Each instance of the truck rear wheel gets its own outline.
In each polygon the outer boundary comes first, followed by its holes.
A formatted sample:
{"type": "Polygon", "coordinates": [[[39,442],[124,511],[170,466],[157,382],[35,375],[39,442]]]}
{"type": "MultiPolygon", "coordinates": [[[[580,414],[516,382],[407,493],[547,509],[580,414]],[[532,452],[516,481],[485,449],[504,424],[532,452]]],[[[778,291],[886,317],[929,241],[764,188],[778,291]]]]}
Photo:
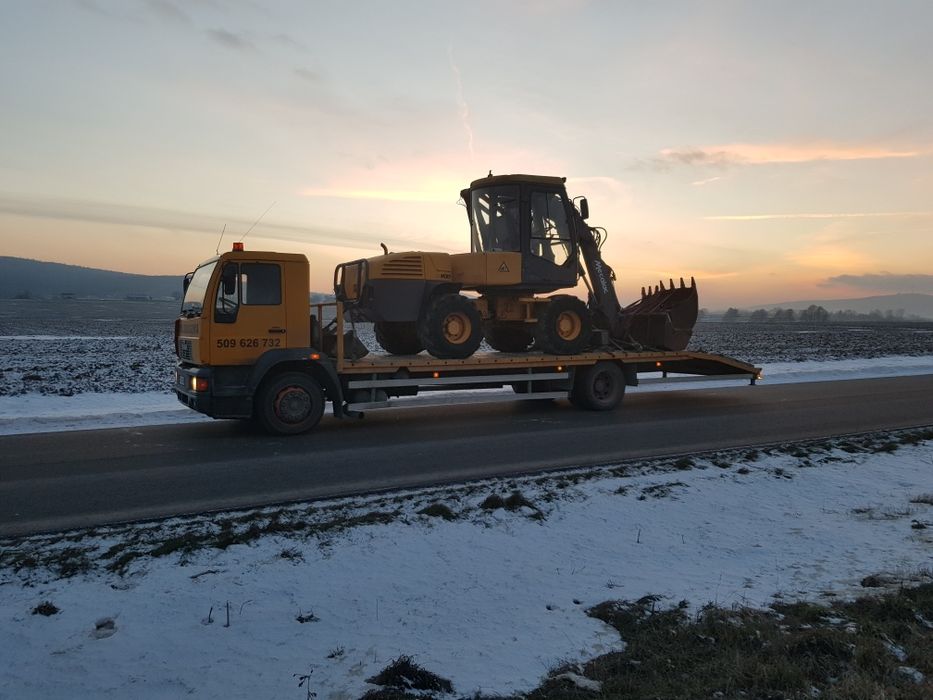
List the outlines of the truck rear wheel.
{"type": "Polygon", "coordinates": [[[430,301],[418,325],[418,336],[425,349],[433,356],[442,359],[461,359],[469,357],[476,352],[483,338],[481,316],[473,303],[467,298],[458,294],[450,293],[437,296],[430,301]]]}
{"type": "Polygon", "coordinates": [[[571,394],[571,400],[575,405],[590,410],[603,411],[615,409],[623,400],[626,386],[624,373],[618,363],[607,361],[600,361],[593,365],[577,369],[571,394]]]}
{"type": "Polygon", "coordinates": [[[398,355],[419,354],[424,348],[418,337],[416,322],[375,322],[374,327],[376,340],[381,347],[391,354],[398,355]]]}
{"type": "Polygon", "coordinates": [[[301,372],[285,372],[264,382],[256,396],[254,415],[264,429],[271,433],[285,435],[297,434],[309,431],[320,421],[324,410],[324,394],[320,385],[313,377],[301,372]]]}
{"type": "Polygon", "coordinates": [[[531,328],[523,322],[489,322],[484,325],[484,336],[488,345],[495,350],[502,352],[525,352],[533,341],[534,337],[531,328]]]}
{"type": "Polygon", "coordinates": [[[584,302],[577,298],[569,295],[558,295],[551,298],[538,316],[538,320],[534,331],[535,347],[545,353],[563,355],[577,354],[584,350],[590,341],[592,326],[588,310],[584,302]]]}

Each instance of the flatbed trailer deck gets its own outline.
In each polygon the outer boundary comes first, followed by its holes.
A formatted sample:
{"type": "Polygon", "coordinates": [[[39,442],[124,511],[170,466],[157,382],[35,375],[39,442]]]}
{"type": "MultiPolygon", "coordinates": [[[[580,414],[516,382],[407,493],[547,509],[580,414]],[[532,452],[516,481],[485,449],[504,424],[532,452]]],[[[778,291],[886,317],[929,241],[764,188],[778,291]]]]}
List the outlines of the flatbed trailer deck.
{"type": "Polygon", "coordinates": [[[448,392],[443,401],[444,405],[510,400],[568,399],[577,406],[592,410],[612,410],[621,403],[626,387],[639,385],[639,374],[660,374],[655,380],[676,381],[711,379],[739,379],[754,384],[760,376],[760,368],[734,358],[706,352],[602,349],[571,355],[556,355],[537,352],[508,353],[483,351],[464,359],[439,359],[423,353],[412,355],[390,355],[371,353],[355,359],[347,356],[343,304],[313,304],[317,339],[324,337],[325,319],[330,315],[334,344],[329,354],[314,346],[283,351],[272,350],[248,367],[217,367],[178,362],[175,391],[182,404],[214,418],[259,418],[268,430],[282,433],[305,432],[261,417],[282,413],[265,404],[280,400],[285,389],[267,390],[278,376],[302,377],[313,380],[323,400],[331,403],[335,417],[362,417],[364,411],[395,407],[424,392],[448,392]],[[480,392],[478,390],[511,387],[515,394],[480,392]]]}

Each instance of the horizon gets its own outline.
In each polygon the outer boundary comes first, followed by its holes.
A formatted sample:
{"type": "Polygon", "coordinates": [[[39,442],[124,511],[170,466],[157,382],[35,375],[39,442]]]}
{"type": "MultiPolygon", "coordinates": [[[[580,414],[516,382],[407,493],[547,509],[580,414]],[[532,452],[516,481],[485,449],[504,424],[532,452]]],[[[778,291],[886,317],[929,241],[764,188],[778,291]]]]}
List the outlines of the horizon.
{"type": "Polygon", "coordinates": [[[703,308],[772,306],[770,299],[834,300],[933,291],[933,94],[927,88],[933,49],[925,30],[933,21],[933,5],[921,2],[858,6],[836,1],[807,7],[691,2],[673,7],[612,5],[582,0],[470,4],[410,2],[333,6],[284,1],[269,8],[247,3],[220,7],[160,0],[11,3],[1,10],[0,127],[10,136],[0,168],[0,254],[134,274],[183,275],[220,248],[246,235],[247,248],[304,253],[311,261],[312,287],[326,287],[336,263],[378,254],[381,241],[394,250],[467,251],[470,239],[458,191],[490,170],[566,176],[569,195],[588,197],[592,224],[609,230],[604,256],[617,273],[620,299],[635,299],[642,285],[695,276],[703,308]]]}
{"type": "MultiPolygon", "coordinates": [[[[701,305],[701,311],[708,314],[715,315],[724,313],[731,308],[736,308],[740,313],[751,312],[762,309],[771,310],[791,307],[795,305],[826,304],[832,305],[841,302],[861,302],[871,299],[887,299],[904,296],[929,298],[933,303],[933,294],[922,292],[903,292],[889,294],[831,298],[786,300],[778,302],[769,301],[756,304],[746,305],[739,302],[732,303],[728,302],[720,306],[709,307],[701,305]]],[[[62,263],[55,261],[0,256],[0,261],[4,258],[41,264],[63,265],[93,272],[100,272],[114,274],[153,276],[159,278],[174,277],[182,279],[181,275],[153,275],[62,263]]],[[[333,296],[333,289],[316,289],[313,285],[308,292],[313,295],[333,296]]],[[[933,312],[928,316],[919,315],[908,311],[906,320],[919,319],[933,322],[933,312]]],[[[30,295],[30,299],[57,299],[61,292],[52,292],[46,295],[30,295]]],[[[100,297],[92,295],[75,297],[76,300],[99,299],[114,299],[118,297],[100,297]]],[[[883,307],[876,310],[884,312],[890,311],[906,311],[892,307],[883,307]]],[[[838,310],[860,313],[869,313],[850,309],[839,309],[838,310]]],[[[0,297],[0,300],[10,297],[0,297]]]]}

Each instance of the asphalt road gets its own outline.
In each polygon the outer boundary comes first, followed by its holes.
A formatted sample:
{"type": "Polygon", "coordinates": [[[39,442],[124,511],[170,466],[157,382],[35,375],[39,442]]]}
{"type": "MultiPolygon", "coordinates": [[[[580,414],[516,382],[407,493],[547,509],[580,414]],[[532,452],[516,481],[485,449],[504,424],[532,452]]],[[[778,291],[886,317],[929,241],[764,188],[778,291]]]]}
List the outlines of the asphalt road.
{"type": "Polygon", "coordinates": [[[578,410],[563,401],[545,405],[523,402],[372,412],[363,420],[325,419],[312,434],[290,438],[270,438],[239,422],[229,422],[55,433],[0,437],[0,537],[125,521],[521,473],[559,467],[609,463],[627,459],[933,424],[933,374],[911,377],[631,394],[616,412],[595,413],[578,410]]]}

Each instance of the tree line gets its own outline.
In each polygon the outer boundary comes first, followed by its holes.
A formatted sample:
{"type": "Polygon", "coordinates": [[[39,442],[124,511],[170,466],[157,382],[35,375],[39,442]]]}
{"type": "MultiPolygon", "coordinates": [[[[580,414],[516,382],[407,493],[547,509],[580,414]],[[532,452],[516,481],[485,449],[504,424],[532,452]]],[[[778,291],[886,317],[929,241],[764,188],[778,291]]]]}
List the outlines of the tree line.
{"type": "Polygon", "coordinates": [[[922,320],[918,317],[913,315],[907,315],[903,309],[882,311],[877,309],[867,313],[863,313],[850,310],[829,311],[820,305],[811,305],[807,308],[799,311],[789,308],[776,308],[770,311],[763,308],[748,312],[731,307],[723,314],[722,321],[733,323],[737,322],[772,323],[802,322],[813,323],[849,322],[890,322],[908,320],[922,320]]]}

